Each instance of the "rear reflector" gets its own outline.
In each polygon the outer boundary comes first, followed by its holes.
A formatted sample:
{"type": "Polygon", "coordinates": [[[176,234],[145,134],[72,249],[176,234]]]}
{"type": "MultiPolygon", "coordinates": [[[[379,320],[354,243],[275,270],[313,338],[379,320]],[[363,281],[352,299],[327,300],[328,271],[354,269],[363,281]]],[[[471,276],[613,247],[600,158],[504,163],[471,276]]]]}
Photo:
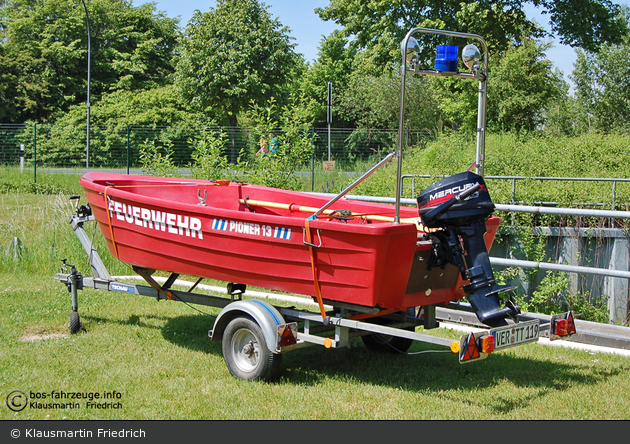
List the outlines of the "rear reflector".
{"type": "Polygon", "coordinates": [[[283,324],[279,325],[277,330],[278,338],[278,349],[286,346],[293,345],[297,343],[297,323],[290,323],[288,324],[283,324]]]}
{"type": "Polygon", "coordinates": [[[462,341],[462,345],[459,354],[459,361],[462,363],[478,359],[481,357],[478,345],[474,333],[469,333],[462,341]]]}

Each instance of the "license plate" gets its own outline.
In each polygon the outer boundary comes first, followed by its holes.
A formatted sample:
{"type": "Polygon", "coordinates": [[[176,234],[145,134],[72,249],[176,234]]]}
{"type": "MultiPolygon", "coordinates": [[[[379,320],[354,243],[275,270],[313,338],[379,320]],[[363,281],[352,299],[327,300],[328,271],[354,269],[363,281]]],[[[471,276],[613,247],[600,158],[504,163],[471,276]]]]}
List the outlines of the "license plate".
{"type": "Polygon", "coordinates": [[[530,342],[534,342],[539,339],[540,321],[536,319],[531,321],[521,322],[517,324],[510,325],[503,327],[499,327],[491,330],[491,334],[495,337],[495,350],[506,348],[530,342]]]}

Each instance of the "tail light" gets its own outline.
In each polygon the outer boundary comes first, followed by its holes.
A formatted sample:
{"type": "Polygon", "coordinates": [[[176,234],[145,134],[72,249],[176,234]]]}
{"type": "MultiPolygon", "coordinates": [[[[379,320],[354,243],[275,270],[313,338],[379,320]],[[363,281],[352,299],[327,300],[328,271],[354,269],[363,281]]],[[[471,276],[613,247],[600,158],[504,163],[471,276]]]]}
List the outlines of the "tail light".
{"type": "Polygon", "coordinates": [[[566,319],[562,319],[557,321],[555,327],[556,327],[554,333],[559,336],[566,336],[568,333],[568,322],[566,319]]]}
{"type": "Polygon", "coordinates": [[[495,337],[492,335],[488,335],[481,338],[481,352],[486,354],[491,353],[495,350],[495,337]]]}
{"type": "Polygon", "coordinates": [[[551,319],[550,332],[550,339],[556,339],[568,336],[576,333],[575,321],[572,312],[569,312],[558,315],[554,315],[551,319]]]}

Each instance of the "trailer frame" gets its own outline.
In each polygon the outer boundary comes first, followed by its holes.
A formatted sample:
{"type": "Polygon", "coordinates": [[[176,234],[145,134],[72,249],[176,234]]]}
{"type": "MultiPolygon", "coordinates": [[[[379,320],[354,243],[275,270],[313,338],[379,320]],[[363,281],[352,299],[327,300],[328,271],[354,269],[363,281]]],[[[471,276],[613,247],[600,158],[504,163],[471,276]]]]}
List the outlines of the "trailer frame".
{"type": "MultiPolygon", "coordinates": [[[[82,327],[79,316],[79,291],[87,288],[145,296],[161,300],[169,300],[222,309],[207,336],[213,341],[222,341],[224,358],[231,373],[238,378],[249,380],[256,379],[271,380],[278,376],[282,354],[299,348],[316,345],[331,348],[352,348],[360,336],[369,349],[405,354],[414,341],[431,344],[458,355],[460,364],[486,358],[489,353],[482,351],[481,344],[483,338],[491,337],[505,327],[477,331],[466,334],[455,340],[416,331],[418,326],[428,330],[440,327],[435,309],[446,308],[454,312],[470,313],[470,307],[461,304],[433,305],[395,312],[329,300],[323,300],[328,308],[325,319],[318,311],[283,306],[259,299],[248,299],[246,285],[227,282],[226,297],[193,292],[202,277],[187,291],[172,288],[180,274],[172,273],[160,284],[153,275],[157,271],[138,267],[131,267],[148,285],[125,282],[111,276],[85,230],[84,223],[95,222],[88,205],[77,206],[77,210],[69,221],[89,259],[92,276],[85,276],[64,259],[60,272],[55,274],[55,279],[66,285],[71,295],[71,312],[68,327],[71,333],[78,333],[82,327]],[[467,356],[466,351],[473,344],[479,350],[467,356]]],[[[512,326],[535,326],[537,334],[526,340],[516,342],[514,346],[537,341],[539,337],[559,338],[550,333],[554,320],[529,314],[513,320],[512,326]]],[[[573,316],[570,312],[562,315],[562,319],[573,316]]],[[[306,306],[313,300],[304,297],[306,306]]]]}

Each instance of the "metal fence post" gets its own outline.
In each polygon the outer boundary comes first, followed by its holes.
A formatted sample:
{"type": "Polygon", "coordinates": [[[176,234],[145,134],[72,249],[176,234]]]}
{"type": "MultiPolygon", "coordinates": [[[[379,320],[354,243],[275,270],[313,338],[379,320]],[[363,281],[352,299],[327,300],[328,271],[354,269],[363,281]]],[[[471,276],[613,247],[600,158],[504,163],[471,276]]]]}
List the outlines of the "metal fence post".
{"type": "Polygon", "coordinates": [[[38,124],[34,123],[33,130],[33,146],[34,154],[33,152],[34,172],[34,183],[38,182],[37,181],[37,157],[36,153],[37,153],[36,147],[37,143],[37,132],[36,128],[38,124]]]}
{"type": "Polygon", "coordinates": [[[516,202],[516,178],[512,178],[512,202],[510,203],[515,204],[516,202]]]}
{"type": "MultiPolygon", "coordinates": [[[[613,210],[613,212],[616,208],[616,194],[617,180],[613,181],[612,196],[612,206],[611,210],[613,210]]],[[[611,227],[614,228],[615,228],[615,219],[613,218],[611,218],[611,227]]]]}
{"type": "Polygon", "coordinates": [[[311,157],[311,173],[312,191],[314,191],[315,173],[314,169],[315,149],[315,131],[314,126],[311,131],[312,131],[312,137],[313,151],[311,157]]]}
{"type": "Polygon", "coordinates": [[[130,127],[131,126],[127,125],[127,141],[126,145],[127,151],[127,175],[131,174],[130,173],[130,127]]]}
{"type": "MultiPolygon", "coordinates": [[[[603,296],[608,298],[609,321],[614,324],[618,324],[625,325],[628,318],[628,300],[629,280],[610,277],[606,277],[603,286],[603,296]]],[[[624,230],[618,230],[624,233],[611,236],[612,246],[607,269],[614,270],[626,271],[630,270],[630,255],[629,240],[624,230]]]]}

